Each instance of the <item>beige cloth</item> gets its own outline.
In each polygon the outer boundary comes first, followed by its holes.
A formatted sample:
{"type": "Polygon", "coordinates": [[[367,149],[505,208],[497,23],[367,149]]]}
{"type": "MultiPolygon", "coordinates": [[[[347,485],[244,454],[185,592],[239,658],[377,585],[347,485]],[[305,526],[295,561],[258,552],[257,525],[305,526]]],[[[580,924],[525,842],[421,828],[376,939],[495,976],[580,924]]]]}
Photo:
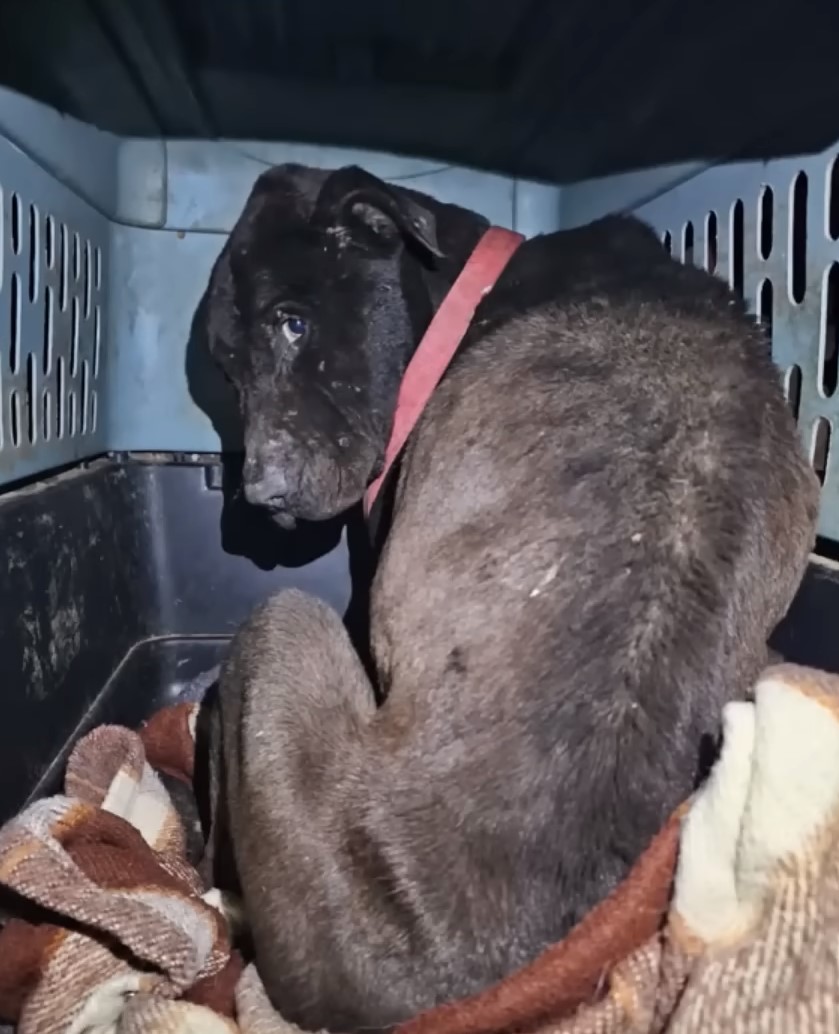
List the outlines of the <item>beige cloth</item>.
{"type": "Polygon", "coordinates": [[[757,685],[755,703],[730,704],[725,711],[723,756],[685,818],[672,905],[664,933],[620,965],[611,976],[608,994],[600,1004],[581,1009],[575,1016],[542,1029],[557,1034],[653,1034],[826,1034],[839,1031],[839,712],[839,678],[783,664],[767,671],[757,685]]]}

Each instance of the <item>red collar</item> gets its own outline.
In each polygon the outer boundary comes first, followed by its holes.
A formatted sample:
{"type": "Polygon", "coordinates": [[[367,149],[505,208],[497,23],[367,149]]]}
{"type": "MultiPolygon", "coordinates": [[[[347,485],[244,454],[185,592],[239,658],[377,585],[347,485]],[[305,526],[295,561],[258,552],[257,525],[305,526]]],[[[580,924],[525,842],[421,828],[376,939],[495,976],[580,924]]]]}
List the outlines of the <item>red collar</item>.
{"type": "Polygon", "coordinates": [[[386,451],[383,471],[368,488],[364,497],[364,513],[368,516],[385,479],[443,375],[468,329],[479,302],[492,288],[514,253],[525,238],[521,234],[497,227],[490,227],[480,240],[431,321],[417,349],[407,367],[401,383],[390,439],[386,451]]]}

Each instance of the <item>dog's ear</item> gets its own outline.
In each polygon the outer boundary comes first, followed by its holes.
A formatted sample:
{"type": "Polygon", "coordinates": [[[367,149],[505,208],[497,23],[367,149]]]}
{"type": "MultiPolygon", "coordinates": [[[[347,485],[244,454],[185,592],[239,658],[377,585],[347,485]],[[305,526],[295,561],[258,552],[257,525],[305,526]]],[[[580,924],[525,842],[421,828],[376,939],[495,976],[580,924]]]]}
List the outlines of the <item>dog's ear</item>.
{"type": "Polygon", "coordinates": [[[407,237],[438,258],[444,257],[437,240],[436,219],[431,211],[399,189],[388,184],[357,166],[348,166],[331,174],[325,182],[316,206],[316,217],[330,225],[346,227],[351,232],[363,234],[372,242],[392,244],[407,237]]]}

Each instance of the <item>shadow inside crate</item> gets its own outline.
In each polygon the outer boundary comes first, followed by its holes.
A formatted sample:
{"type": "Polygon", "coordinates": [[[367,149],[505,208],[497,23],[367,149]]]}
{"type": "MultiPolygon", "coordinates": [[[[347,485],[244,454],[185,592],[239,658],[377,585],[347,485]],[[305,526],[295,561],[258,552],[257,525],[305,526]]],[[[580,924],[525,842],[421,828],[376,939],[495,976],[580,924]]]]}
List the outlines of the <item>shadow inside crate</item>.
{"type": "Polygon", "coordinates": [[[0,82],[103,129],[133,138],[171,137],[223,141],[248,153],[245,141],[289,141],[383,151],[564,184],[680,162],[726,160],[733,156],[766,158],[822,150],[837,135],[836,6],[827,2],[756,4],[750,0],[730,0],[726,4],[616,1],[601,5],[531,0],[516,5],[496,0],[467,4],[316,4],[309,0],[206,0],[199,4],[114,0],[107,4],[32,0],[17,4],[0,37],[0,82]],[[68,18],[72,19],[72,47],[66,44],[68,18]]]}

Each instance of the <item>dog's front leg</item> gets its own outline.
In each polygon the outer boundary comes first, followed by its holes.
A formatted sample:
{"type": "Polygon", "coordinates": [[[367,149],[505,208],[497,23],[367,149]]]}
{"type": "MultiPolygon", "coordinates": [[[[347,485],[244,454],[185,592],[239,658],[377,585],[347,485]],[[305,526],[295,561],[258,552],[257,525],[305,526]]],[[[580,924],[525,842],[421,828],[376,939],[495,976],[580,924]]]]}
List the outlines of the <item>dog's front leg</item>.
{"type": "Polygon", "coordinates": [[[376,767],[368,734],[376,710],[373,690],[338,615],[320,601],[296,591],[286,591],[260,606],[235,636],[220,682],[223,771],[230,837],[258,968],[273,1003],[287,1018],[310,1028],[349,1029],[378,993],[388,996],[374,964],[371,939],[378,940],[376,921],[365,909],[368,882],[354,831],[364,826],[368,799],[365,773],[376,767]]]}

